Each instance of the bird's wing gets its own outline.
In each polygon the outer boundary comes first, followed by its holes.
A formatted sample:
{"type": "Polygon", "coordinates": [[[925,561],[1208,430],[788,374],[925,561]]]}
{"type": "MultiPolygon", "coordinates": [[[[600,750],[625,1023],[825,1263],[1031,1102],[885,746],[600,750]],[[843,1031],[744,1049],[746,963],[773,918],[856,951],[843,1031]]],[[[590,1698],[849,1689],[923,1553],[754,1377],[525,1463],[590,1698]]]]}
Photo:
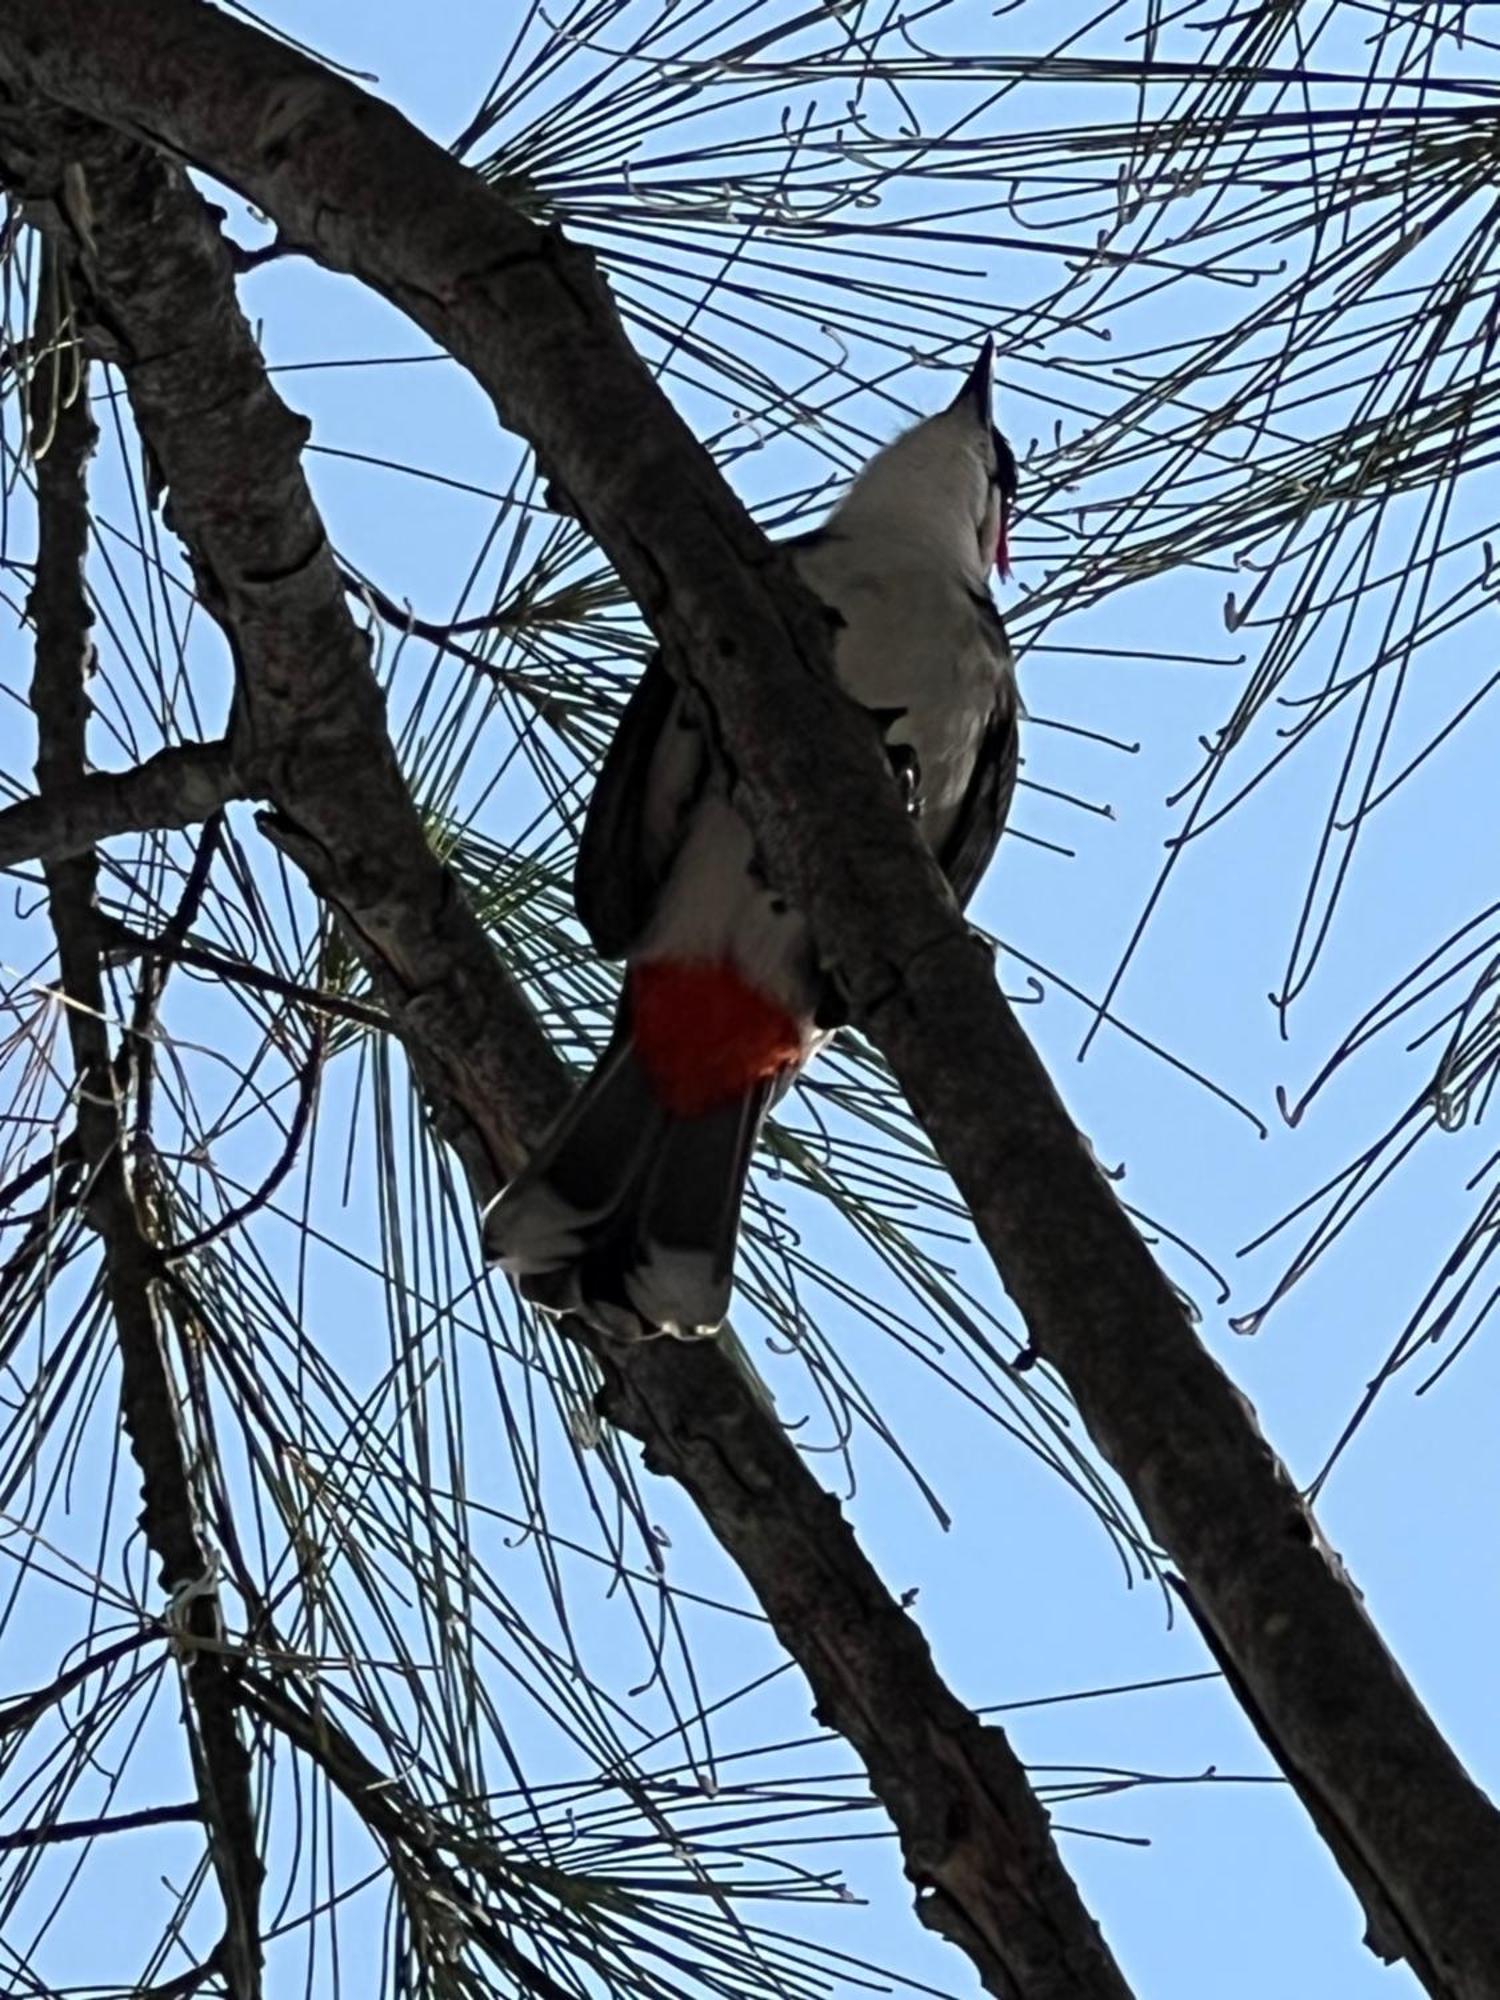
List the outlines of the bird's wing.
{"type": "MultiPolygon", "coordinates": [[[[1001,836],[1015,786],[1018,759],[1017,700],[1013,679],[1008,671],[1000,676],[993,706],[968,785],[946,839],[935,856],[961,909],[967,905],[990,863],[1001,836]]],[[[851,1015],[835,980],[825,979],[815,1018],[819,1028],[830,1032],[848,1024],[851,1015]]]]}
{"type": "MultiPolygon", "coordinates": [[[[617,960],[627,955],[648,925],[685,834],[691,810],[712,774],[705,741],[659,653],[651,656],[627,703],[602,764],[587,809],[574,870],[575,910],[600,956],[617,960]]],[[[829,539],[827,529],[816,528],[780,543],[794,552],[810,551],[829,539]]]]}
{"type": "Polygon", "coordinates": [[[576,911],[596,950],[606,959],[624,958],[650,923],[660,889],[680,845],[688,810],[708,778],[704,741],[685,709],[679,689],[657,654],[652,656],[630,696],[598,775],[584,821],[574,873],[576,911]]]}
{"type": "Polygon", "coordinates": [[[986,592],[981,610],[987,638],[996,650],[997,670],[994,701],[968,785],[952,825],[936,857],[961,908],[967,905],[991,862],[1005,824],[1015,788],[1018,764],[1018,699],[1007,640],[999,616],[986,592]]]}

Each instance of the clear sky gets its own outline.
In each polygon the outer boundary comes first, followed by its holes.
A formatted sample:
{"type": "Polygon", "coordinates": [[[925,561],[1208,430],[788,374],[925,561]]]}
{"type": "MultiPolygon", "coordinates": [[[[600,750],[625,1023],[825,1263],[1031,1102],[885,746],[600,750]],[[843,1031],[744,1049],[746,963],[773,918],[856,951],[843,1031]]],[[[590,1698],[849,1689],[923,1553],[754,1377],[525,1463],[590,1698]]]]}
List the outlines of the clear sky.
{"type": "MultiPolygon", "coordinates": [[[[1475,1203],[1462,1181],[1484,1161],[1483,1131],[1423,1148],[1370,1214],[1250,1338],[1229,1325],[1268,1296],[1299,1238],[1295,1228],[1246,1260],[1235,1253],[1375,1138],[1424,1079],[1399,1033],[1344,1071],[1296,1132],[1276,1115],[1275,1087],[1297,1096],[1360,1012],[1485,901],[1487,856],[1470,831],[1487,810],[1495,718],[1482,707],[1370,829],[1317,974],[1282,1032],[1265,995],[1277,983],[1344,740],[1325,731],[1184,860],[1118,993],[1122,1018],[1248,1106],[1253,1118],[1108,1028],[1077,1062],[1091,1016],[1060,983],[1097,997],[1109,981],[1182,814],[1164,803],[1194,772],[1200,738],[1224,723],[1275,626],[1226,631],[1223,597],[1255,577],[1228,564],[1152,579],[1060,617],[1029,607],[1062,563],[1077,580],[1081,532],[1054,456],[1041,517],[1023,528],[1007,610],[1023,638],[1028,792],[974,914],[1013,947],[1006,984],[1025,997],[1028,962],[1046,969],[1026,1020],[1102,1160],[1127,1166],[1123,1195],[1226,1273],[1232,1297],[1180,1250],[1166,1260],[1203,1312],[1203,1330],[1300,1479],[1313,1477],[1475,1203]],[[1040,787],[1108,805],[1108,815],[1065,803],[1040,787]]],[[[802,1366],[769,1350],[753,1310],[740,1325],[831,1487],[858,1476],[850,1513],[886,1580],[908,1590],[945,1673],[966,1701],[1015,1708],[1006,1725],[1041,1784],[1056,1785],[1066,1858],[1143,2000],[1377,2000],[1418,1990],[1361,1949],[1359,1909],[1227,1694],[1213,1679],[1040,1707],[1038,1699],[1205,1672],[1206,1655],[1155,1585],[1130,1573],[1088,1505],[995,1420],[996,1399],[939,1315],[904,1349],[835,1298],[811,1310],[952,1520],[947,1529],[868,1423],[845,1454],[802,1366]],[[1104,1797],[1069,1797],[1100,1771],[1149,1779],[1104,1797]]],[[[242,291],[288,399],[313,419],[311,475],[339,551],[392,598],[437,621],[488,608],[510,526],[485,546],[521,457],[466,382],[411,330],[351,284],[281,261],[247,278],[242,291]]],[[[1500,1727],[1493,1695],[1496,1350],[1482,1338],[1429,1396],[1393,1386],[1339,1464],[1318,1511],[1381,1628],[1476,1776],[1500,1784],[1500,1727]]],[[[1008,133],[1130,115],[1130,101],[1057,84],[975,112],[974,148],[955,185],[892,183],[863,253],[921,291],[923,258],[950,264],[940,286],[1000,338],[1006,427],[1018,444],[1076,444],[1125,379],[1086,374],[1098,342],[1025,312],[1059,280],[1057,253],[1017,249],[1004,209],[979,223],[980,242],[940,249],[920,217],[1006,187],[1008,133]]],[[[268,18],[359,72],[443,140],[463,129],[505,48],[498,10],[463,0],[424,15],[393,0],[267,0],[268,18]]],[[[695,351],[698,315],[673,342],[668,297],[691,296],[710,267],[668,248],[603,239],[603,258],[652,255],[662,267],[618,266],[626,302],[663,315],[647,347],[676,346],[668,386],[696,426],[731,438],[735,485],[758,504],[815,486],[901,420],[890,399],[858,397],[817,438],[735,418],[734,396],[695,351]]],[[[382,1293],[343,1253],[382,1259],[364,1075],[346,1058],[327,1074],[313,1207],[332,1240],[299,1275],[317,1342],[362,1394],[388,1359],[382,1293]],[[359,1135],[345,1203],[343,1149],[350,1122],[359,1135]]],[[[805,1867],[839,1871],[860,1900],[789,1912],[798,1931],[951,1993],[973,1990],[966,1963],[920,1933],[878,1820],[867,1814],[829,1846],[782,1850],[805,1867]]],[[[393,717],[418,716],[423,753],[474,800],[507,753],[507,717],[456,710],[466,671],[414,643],[391,661],[393,717]]],[[[499,1426],[477,1303],[457,1280],[454,1357],[474,1496],[516,1516],[527,1512],[499,1426]]],[[[632,1697],[649,1653],[583,1561],[567,1564],[574,1626],[590,1667],[650,1729],[668,1726],[660,1689],[632,1697]]],[[[1100,312],[1118,358],[1162,348],[1245,308],[1206,286],[1100,312]]],[[[722,1702],[776,1664],[775,1649],[743,1615],[687,1613],[703,1698],[722,1702]]],[[[931,46],[1010,54],[1059,36],[1064,9],[960,3],[921,30],[931,46]]],[[[674,1582],[743,1608],[746,1594],[672,1492],[648,1479],[646,1498],[674,1582]]],[[[809,1735],[806,1695],[787,1672],[715,1718],[720,1754],[809,1735]]],[[[767,337],[766,307],[749,297],[735,353],[784,387],[823,402],[840,332],[798,356],[767,337]]],[[[530,1780],[545,1787],[584,1768],[513,1685],[499,1638],[493,1688],[530,1780]]],[[[810,1255],[888,1298],[893,1282],[819,1204],[774,1186],[810,1255]]],[[[549,1525],[597,1547],[599,1537],[549,1406],[536,1415],[549,1525]]],[[[1440,651],[1395,726],[1414,750],[1491,667],[1440,651]]],[[[113,1977],[142,1892],[135,1849],[99,1866],[116,1932],[73,1977],[113,1977]]],[[[484,1557],[516,1604],[550,1617],[533,1540],[483,1528],[484,1557]]],[[[721,77],[682,142],[732,144],[776,126],[763,104],[734,105],[721,77]]],[[[491,838],[518,838],[543,796],[517,761],[478,812],[491,838]]],[[[558,111],[568,64],[539,89],[527,148],[582,143],[558,111]]],[[[952,129],[975,82],[909,92],[923,129],[952,129]]],[[[376,1904],[344,1940],[347,1991],[371,1990],[376,1904]]],[[[840,1753],[807,1749],[753,1763],[778,1781],[849,1769],[840,1753]]],[[[1012,1323],[981,1261],[960,1243],[941,1247],[982,1305],[1012,1323]]],[[[944,372],[911,366],[890,387],[909,407],[930,408],[950,393],[944,372]]],[[[819,277],[752,273],[749,228],[737,267],[747,287],[815,293],[819,277]]],[[[865,131],[891,135],[902,100],[872,87],[861,103],[865,131]]],[[[0,948],[13,966],[35,958],[35,927],[8,916],[0,948]]],[[[296,1938],[275,1947],[273,1992],[301,1988],[296,1938]]],[[[601,93],[598,184],[622,185],[601,93]]],[[[872,337],[850,372],[889,367],[903,337],[872,337]]],[[[291,1231],[266,1222],[264,1252],[289,1285],[291,1231]]],[[[1072,218],[1047,235],[1064,253],[1087,236],[1072,218]]],[[[592,62],[626,35],[601,17],[592,62]]],[[[644,137],[633,171],[679,143],[644,137]]],[[[160,1836],[185,1875],[192,1836],[160,1836]]],[[[7,684],[24,682],[24,647],[11,640],[7,684]]],[[[325,1957],[310,1982],[318,2000],[334,1989],[325,1957]]],[[[642,64],[619,61],[618,90],[638,82],[642,64]]],[[[203,638],[204,684],[223,689],[203,638]]],[[[38,1672],[56,1650],[42,1620],[38,1672]]],[[[80,1503],[77,1547],[94,1540],[80,1503]]]]}

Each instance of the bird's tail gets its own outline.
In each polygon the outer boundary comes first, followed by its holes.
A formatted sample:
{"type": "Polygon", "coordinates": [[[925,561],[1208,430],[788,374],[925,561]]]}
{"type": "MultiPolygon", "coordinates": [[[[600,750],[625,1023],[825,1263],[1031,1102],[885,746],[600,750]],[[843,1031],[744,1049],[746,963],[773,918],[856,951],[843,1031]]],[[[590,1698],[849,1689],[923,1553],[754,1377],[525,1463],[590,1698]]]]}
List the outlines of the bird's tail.
{"type": "Polygon", "coordinates": [[[774,1088],[772,1079],[760,1079],[730,1100],[691,1116],[665,1107],[627,1031],[618,1035],[547,1141],[487,1212],[485,1252],[516,1278],[522,1294],[550,1311],[574,1311],[612,1331],[638,1335],[643,1329],[686,1335],[711,1333],[727,1316],[742,1197],[753,1148],[774,1088]]]}

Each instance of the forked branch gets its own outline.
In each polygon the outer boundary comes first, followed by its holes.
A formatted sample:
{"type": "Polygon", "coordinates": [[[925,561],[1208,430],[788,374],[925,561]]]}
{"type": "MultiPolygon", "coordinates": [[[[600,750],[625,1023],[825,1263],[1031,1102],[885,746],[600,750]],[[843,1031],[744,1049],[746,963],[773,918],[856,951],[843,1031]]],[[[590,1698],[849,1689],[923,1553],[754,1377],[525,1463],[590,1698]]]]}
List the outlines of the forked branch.
{"type": "MultiPolygon", "coordinates": [[[[1209,1355],[1086,1150],[888,785],[875,747],[830,684],[822,620],[759,535],[629,345],[593,260],[554,229],[539,229],[387,106],[290,49],[194,0],[12,0],[0,25],[0,70],[15,84],[169,147],[237,188],[273,218],[283,239],[382,292],[473,372],[509,425],[530,441],[616,567],[675,663],[715,714],[770,867],[809,917],[821,951],[936,1144],[1040,1350],[1066,1379],[1092,1436],[1175,1561],[1300,1795],[1320,1799],[1357,1887],[1380,1884],[1380,1933],[1443,2000],[1492,2000],[1500,1957],[1500,1817],[1467,1775],[1393,1660],[1246,1404],[1209,1355]]],[[[466,1106],[456,1142],[477,1127],[502,1168],[557,1099],[556,1069],[519,1022],[515,998],[490,971],[466,989],[435,939],[427,985],[407,985],[403,1031],[436,1102],[466,1106]],[[485,1095],[471,1061],[456,1068],[445,1025],[461,992],[495,1066],[485,1095]]],[[[319,574],[315,540],[282,575],[319,574]]],[[[290,828],[316,880],[319,843],[290,828]]],[[[324,778],[309,772],[299,797],[314,805],[324,778]]],[[[344,877],[326,868],[319,886],[335,899],[344,877]]],[[[621,1411],[667,1406],[626,1396],[621,1411]]]]}
{"type": "MultiPolygon", "coordinates": [[[[238,668],[235,765],[273,808],[263,823],[340,918],[409,1054],[437,1128],[455,1145],[479,1201],[487,1199],[560,1110],[568,1086],[563,1068],[451,875],[434,855],[397,763],[367,649],[300,467],[305,428],[276,397],[235,296],[232,264],[213,213],[179,169],[107,128],[39,111],[0,129],[0,171],[16,188],[46,197],[68,167],[90,187],[90,241],[64,230],[88,332],[105,324],[140,431],[171,490],[173,523],[187,545],[203,600],[226,630],[238,668]]],[[[918,1628],[868,1565],[841,1513],[723,1348],[612,1347],[576,1326],[602,1365],[610,1413],[645,1444],[649,1464],[680,1479],[742,1571],[810,1683],[821,1716],[853,1744],[895,1826],[923,1920],[965,1950],[986,1990],[1007,2000],[1128,2000],[1128,1990],[1058,1854],[1047,1819],[1003,1730],[983,1723],[946,1688],[918,1628]]]]}

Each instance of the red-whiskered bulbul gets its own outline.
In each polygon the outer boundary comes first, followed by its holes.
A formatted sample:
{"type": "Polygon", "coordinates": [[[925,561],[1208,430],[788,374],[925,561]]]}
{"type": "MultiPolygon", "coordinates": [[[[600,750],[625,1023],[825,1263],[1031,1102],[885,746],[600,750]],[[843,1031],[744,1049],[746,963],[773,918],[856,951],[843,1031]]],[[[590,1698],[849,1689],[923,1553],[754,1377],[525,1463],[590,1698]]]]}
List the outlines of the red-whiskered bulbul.
{"type": "MultiPolygon", "coordinates": [[[[842,1015],[801,916],[769,883],[698,713],[657,659],[648,664],[625,709],[588,807],[575,873],[576,910],[598,953],[627,965],[612,1041],[553,1132],[486,1215],[485,1247],[535,1303],[625,1335],[712,1333],[728,1310],[744,1182],[764,1116],[842,1015]]],[[[1008,575],[1008,532],[1017,489],[1015,457],[991,421],[993,343],[987,339],[963,387],[948,408],[909,429],[869,460],[821,528],[790,542],[800,576],[833,614],[835,671],[841,687],[874,717],[906,801],[962,907],[969,900],[997,846],[1016,779],[1018,703],[1009,644],[988,583],[993,566],[1008,575]]]]}

